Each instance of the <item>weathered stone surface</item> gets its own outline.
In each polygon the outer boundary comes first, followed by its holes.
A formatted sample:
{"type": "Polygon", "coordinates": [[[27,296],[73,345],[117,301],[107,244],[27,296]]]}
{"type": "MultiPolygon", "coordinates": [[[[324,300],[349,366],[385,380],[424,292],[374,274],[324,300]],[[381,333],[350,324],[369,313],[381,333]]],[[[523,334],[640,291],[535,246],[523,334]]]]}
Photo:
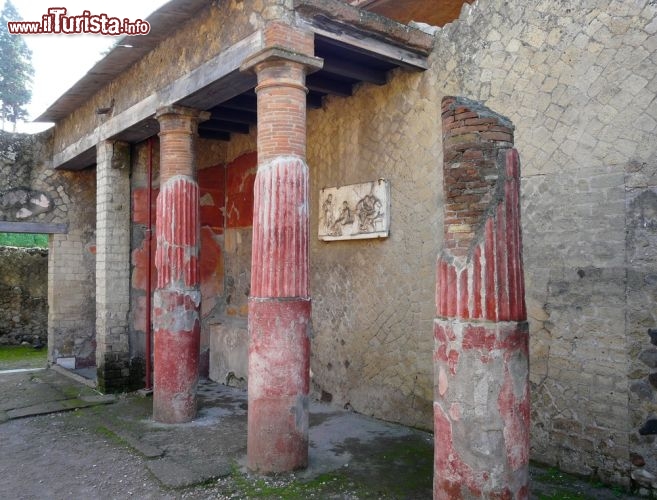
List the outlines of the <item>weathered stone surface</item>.
{"type": "Polygon", "coordinates": [[[35,313],[30,315],[36,320],[40,311],[47,316],[48,359],[53,362],[62,357],[73,357],[78,367],[93,365],[95,361],[95,249],[95,173],[92,169],[75,175],[68,172],[53,172],[49,165],[52,149],[52,132],[35,135],[23,135],[0,132],[0,206],[0,221],[54,224],[67,227],[67,233],[52,234],[50,241],[47,262],[47,292],[41,306],[35,303],[35,313]]]}
{"type": "Polygon", "coordinates": [[[33,344],[37,339],[43,344],[47,343],[48,294],[47,290],[48,282],[48,249],[29,249],[6,247],[0,247],[0,344],[19,344],[24,341],[33,344]]]}
{"type": "Polygon", "coordinates": [[[647,366],[651,368],[657,368],[657,349],[653,348],[644,350],[639,354],[638,359],[647,366]]]}
{"type": "Polygon", "coordinates": [[[648,419],[644,424],[639,430],[639,434],[644,435],[652,435],[657,434],[657,419],[648,419]]]}
{"type": "Polygon", "coordinates": [[[97,235],[96,284],[96,361],[99,389],[104,392],[123,391],[129,387],[129,359],[128,316],[130,305],[130,179],[130,151],[129,144],[116,141],[104,141],[97,145],[96,237],[97,235]]]}

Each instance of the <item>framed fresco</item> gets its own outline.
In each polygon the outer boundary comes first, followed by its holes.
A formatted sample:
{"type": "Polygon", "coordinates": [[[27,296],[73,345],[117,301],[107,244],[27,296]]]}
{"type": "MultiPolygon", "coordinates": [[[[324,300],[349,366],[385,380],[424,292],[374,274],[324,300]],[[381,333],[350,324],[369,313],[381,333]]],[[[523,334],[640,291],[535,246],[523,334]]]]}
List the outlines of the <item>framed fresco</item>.
{"type": "Polygon", "coordinates": [[[390,216],[390,187],[388,179],[379,179],[375,181],[320,189],[318,235],[319,239],[326,241],[366,239],[371,238],[384,238],[389,236],[390,216]]]}

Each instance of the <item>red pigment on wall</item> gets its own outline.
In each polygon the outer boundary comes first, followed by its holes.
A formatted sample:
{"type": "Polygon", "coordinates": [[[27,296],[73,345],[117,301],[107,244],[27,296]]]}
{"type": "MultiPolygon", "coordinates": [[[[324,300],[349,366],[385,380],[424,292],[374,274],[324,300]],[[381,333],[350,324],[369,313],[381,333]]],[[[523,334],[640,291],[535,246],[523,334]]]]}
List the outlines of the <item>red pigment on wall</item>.
{"type": "Polygon", "coordinates": [[[242,155],[226,166],[226,212],[227,216],[226,227],[230,228],[251,227],[253,223],[254,185],[257,168],[257,153],[253,152],[242,155]]]}

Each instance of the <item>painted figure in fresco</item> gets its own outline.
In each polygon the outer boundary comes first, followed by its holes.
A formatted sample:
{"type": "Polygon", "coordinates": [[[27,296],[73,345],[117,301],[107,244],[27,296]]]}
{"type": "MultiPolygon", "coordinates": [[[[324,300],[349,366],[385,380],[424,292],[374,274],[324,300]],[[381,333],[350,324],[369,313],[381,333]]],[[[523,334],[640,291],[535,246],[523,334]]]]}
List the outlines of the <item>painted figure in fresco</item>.
{"type": "Polygon", "coordinates": [[[344,201],[339,215],[338,219],[336,219],[332,227],[330,234],[332,236],[342,236],[342,226],[350,225],[354,222],[354,218],[350,207],[348,201],[344,201]]]}
{"type": "Polygon", "coordinates": [[[362,232],[368,232],[375,231],[375,221],[383,216],[382,209],[382,203],[373,193],[368,194],[359,201],[356,206],[356,210],[359,221],[359,230],[362,232]]]}
{"type": "Polygon", "coordinates": [[[333,202],[333,195],[329,194],[323,203],[322,206],[324,226],[327,232],[331,232],[330,231],[334,223],[333,202]]]}

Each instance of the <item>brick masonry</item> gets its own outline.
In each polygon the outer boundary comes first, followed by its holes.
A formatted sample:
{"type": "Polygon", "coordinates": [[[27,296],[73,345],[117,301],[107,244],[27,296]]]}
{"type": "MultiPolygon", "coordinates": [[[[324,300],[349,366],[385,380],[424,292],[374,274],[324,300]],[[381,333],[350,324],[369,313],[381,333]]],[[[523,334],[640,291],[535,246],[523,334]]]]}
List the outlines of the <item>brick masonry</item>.
{"type": "Polygon", "coordinates": [[[309,266],[309,212],[308,167],[306,163],[306,100],[305,75],[314,68],[321,67],[321,62],[313,58],[313,36],[272,22],[265,31],[267,47],[244,63],[241,69],[254,71],[259,79],[256,88],[258,104],[257,140],[258,162],[254,193],[251,280],[248,321],[249,344],[248,355],[248,403],[247,466],[253,471],[263,473],[287,472],[308,466],[308,450],[311,310],[309,266]]]}
{"type": "Polygon", "coordinates": [[[510,498],[525,499],[529,497],[529,417],[530,411],[527,314],[525,305],[519,194],[520,172],[518,153],[513,147],[513,125],[505,118],[476,102],[460,97],[445,97],[442,101],[442,119],[444,167],[444,245],[438,259],[437,270],[434,369],[434,499],[475,498],[510,498]]]}

